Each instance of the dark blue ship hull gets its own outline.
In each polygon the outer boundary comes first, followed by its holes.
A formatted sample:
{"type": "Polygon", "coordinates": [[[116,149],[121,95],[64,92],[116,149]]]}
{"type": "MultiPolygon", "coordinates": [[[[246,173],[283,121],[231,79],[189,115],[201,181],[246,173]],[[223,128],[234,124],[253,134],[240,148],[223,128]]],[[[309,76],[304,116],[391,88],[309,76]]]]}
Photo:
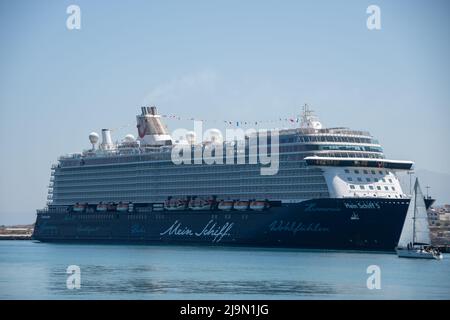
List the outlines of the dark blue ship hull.
{"type": "Polygon", "coordinates": [[[51,211],[38,213],[33,238],[40,241],[74,242],[73,241],[114,243],[121,242],[180,244],[231,245],[331,249],[392,251],[397,244],[408,208],[409,200],[403,199],[315,199],[293,204],[278,204],[262,211],[230,211],[212,210],[202,211],[184,210],[178,211],[156,210],[136,212],[93,212],[51,211]]]}

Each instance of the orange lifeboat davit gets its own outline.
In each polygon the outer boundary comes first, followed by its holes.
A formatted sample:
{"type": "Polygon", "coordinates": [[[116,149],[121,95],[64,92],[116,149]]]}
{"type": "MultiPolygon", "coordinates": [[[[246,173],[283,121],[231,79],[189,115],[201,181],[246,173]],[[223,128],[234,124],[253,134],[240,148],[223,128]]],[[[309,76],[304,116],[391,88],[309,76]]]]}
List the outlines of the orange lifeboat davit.
{"type": "Polygon", "coordinates": [[[212,201],[210,200],[198,199],[194,199],[189,202],[189,208],[192,210],[207,210],[211,209],[212,201]]]}
{"type": "Polygon", "coordinates": [[[128,211],[129,207],[129,204],[127,203],[119,203],[116,208],[117,211],[122,212],[128,211]]]}
{"type": "Polygon", "coordinates": [[[235,209],[241,211],[247,210],[249,207],[249,201],[237,201],[234,206],[235,209]]]}
{"type": "Polygon", "coordinates": [[[96,210],[100,212],[104,212],[107,211],[108,208],[107,205],[101,202],[97,205],[96,210]]]}
{"type": "Polygon", "coordinates": [[[184,210],[186,207],[186,201],[181,199],[170,199],[165,201],[164,208],[167,210],[172,210],[170,211],[177,210],[184,210]]]}
{"type": "Polygon", "coordinates": [[[234,202],[230,200],[221,200],[218,205],[218,209],[221,210],[228,211],[233,209],[234,202]]]}
{"type": "Polygon", "coordinates": [[[76,203],[73,207],[73,211],[77,212],[81,212],[85,211],[86,207],[87,207],[87,203],[76,203]]]}
{"type": "Polygon", "coordinates": [[[265,201],[252,201],[250,204],[250,209],[253,210],[257,211],[261,211],[267,208],[268,206],[267,202],[265,201]]]}
{"type": "Polygon", "coordinates": [[[107,211],[115,211],[116,209],[116,205],[113,203],[108,203],[107,206],[107,211]]]}

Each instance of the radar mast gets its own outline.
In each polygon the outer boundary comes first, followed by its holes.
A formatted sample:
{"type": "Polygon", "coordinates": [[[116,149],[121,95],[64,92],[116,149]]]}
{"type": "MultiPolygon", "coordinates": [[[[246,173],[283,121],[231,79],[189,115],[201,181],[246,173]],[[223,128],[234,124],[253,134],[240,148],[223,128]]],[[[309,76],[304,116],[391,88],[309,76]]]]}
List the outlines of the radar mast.
{"type": "Polygon", "coordinates": [[[317,116],[314,115],[314,110],[310,109],[309,105],[305,103],[303,107],[303,110],[301,116],[301,122],[300,127],[303,128],[317,129],[322,129],[322,125],[317,116]]]}

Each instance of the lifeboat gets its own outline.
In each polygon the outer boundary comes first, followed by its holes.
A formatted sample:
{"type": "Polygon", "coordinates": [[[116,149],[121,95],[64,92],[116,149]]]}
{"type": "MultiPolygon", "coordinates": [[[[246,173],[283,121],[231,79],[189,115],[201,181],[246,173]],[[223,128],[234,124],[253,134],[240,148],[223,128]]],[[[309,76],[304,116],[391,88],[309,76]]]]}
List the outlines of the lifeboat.
{"type": "Polygon", "coordinates": [[[116,208],[117,211],[122,212],[128,211],[129,207],[129,204],[127,203],[119,203],[116,208]]]}
{"type": "Polygon", "coordinates": [[[107,206],[107,211],[115,211],[116,209],[116,205],[113,203],[108,203],[107,206]]]}
{"type": "Polygon", "coordinates": [[[222,200],[224,201],[220,201],[219,205],[218,203],[218,208],[219,210],[223,210],[228,211],[232,209],[233,207],[234,202],[232,201],[226,200],[222,200]]]}
{"type": "Polygon", "coordinates": [[[73,207],[73,211],[78,212],[82,212],[86,209],[87,205],[87,203],[82,204],[80,203],[76,203],[73,207]]]}
{"type": "Polygon", "coordinates": [[[171,200],[166,200],[164,206],[166,210],[184,210],[186,206],[186,204],[185,200],[179,199],[169,199],[171,200]]]}
{"type": "Polygon", "coordinates": [[[96,208],[97,211],[103,212],[107,211],[108,207],[107,205],[103,203],[99,203],[96,208]]]}
{"type": "Polygon", "coordinates": [[[235,209],[240,211],[247,210],[249,206],[249,201],[237,201],[234,206],[235,209]]]}
{"type": "Polygon", "coordinates": [[[211,208],[212,202],[211,200],[198,199],[194,199],[189,202],[189,208],[193,210],[208,210],[211,208]]]}
{"type": "Polygon", "coordinates": [[[267,206],[267,203],[264,201],[252,201],[250,204],[250,208],[251,210],[260,211],[264,210],[267,206]]]}

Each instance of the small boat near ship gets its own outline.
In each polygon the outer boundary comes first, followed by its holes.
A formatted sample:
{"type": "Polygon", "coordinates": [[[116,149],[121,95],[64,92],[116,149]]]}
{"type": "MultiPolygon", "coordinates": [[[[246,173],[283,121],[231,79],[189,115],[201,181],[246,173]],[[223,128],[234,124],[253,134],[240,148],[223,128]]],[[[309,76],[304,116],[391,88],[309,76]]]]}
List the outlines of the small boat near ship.
{"type": "Polygon", "coordinates": [[[405,258],[430,259],[442,259],[443,257],[439,250],[431,245],[430,232],[426,207],[423,195],[417,178],[414,187],[414,191],[410,202],[405,220],[398,245],[396,249],[398,257],[405,258]]]}

